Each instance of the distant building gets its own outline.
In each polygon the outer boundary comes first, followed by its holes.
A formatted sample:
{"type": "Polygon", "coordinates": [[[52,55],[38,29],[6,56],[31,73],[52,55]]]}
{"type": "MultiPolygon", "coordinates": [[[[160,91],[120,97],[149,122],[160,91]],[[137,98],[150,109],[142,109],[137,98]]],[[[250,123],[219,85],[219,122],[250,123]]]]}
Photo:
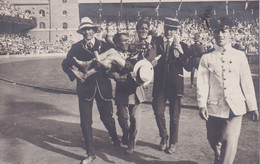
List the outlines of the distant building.
{"type": "Polygon", "coordinates": [[[120,4],[120,0],[8,0],[17,7],[19,7],[22,11],[27,12],[37,19],[37,26],[28,32],[31,35],[39,39],[52,41],[61,40],[72,40],[77,41],[83,37],[76,33],[76,31],[78,29],[80,17],[88,16],[96,23],[103,20],[112,21],[122,20],[132,21],[136,21],[139,16],[146,16],[151,17],[154,19],[162,19],[167,16],[183,18],[188,17],[205,17],[217,15],[228,15],[237,18],[243,17],[252,19],[259,19],[259,0],[251,0],[247,1],[243,0],[183,0],[182,4],[180,0],[163,0],[157,14],[155,11],[159,4],[159,0],[135,0],[122,0],[123,4],[120,4]],[[121,13],[118,12],[122,9],[121,13]]]}
{"type": "Polygon", "coordinates": [[[15,6],[20,8],[22,11],[27,12],[37,19],[37,26],[33,29],[28,32],[28,34],[35,37],[38,39],[53,41],[60,40],[78,40],[80,36],[75,32],[78,28],[79,24],[79,19],[78,0],[8,0],[15,6]]]}

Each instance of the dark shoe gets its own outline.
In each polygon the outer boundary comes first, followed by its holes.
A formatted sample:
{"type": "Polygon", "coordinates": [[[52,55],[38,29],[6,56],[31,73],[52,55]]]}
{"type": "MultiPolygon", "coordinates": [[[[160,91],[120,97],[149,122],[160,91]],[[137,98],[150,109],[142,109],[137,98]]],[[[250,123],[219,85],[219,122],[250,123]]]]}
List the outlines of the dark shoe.
{"type": "Polygon", "coordinates": [[[94,155],[91,155],[87,156],[83,161],[82,159],[81,164],[88,164],[92,162],[96,159],[96,156],[94,155]]]}
{"type": "Polygon", "coordinates": [[[121,148],[121,142],[119,140],[114,142],[114,146],[116,150],[120,150],[121,148]]]}
{"type": "Polygon", "coordinates": [[[176,151],[176,147],[175,144],[170,144],[170,145],[166,151],[168,154],[171,154],[175,152],[176,151]]]}
{"type": "Polygon", "coordinates": [[[162,138],[159,146],[161,146],[158,148],[162,151],[166,150],[167,146],[167,138],[162,138]]]}
{"type": "Polygon", "coordinates": [[[126,150],[126,154],[133,154],[134,150],[134,147],[128,147],[126,150]]]}

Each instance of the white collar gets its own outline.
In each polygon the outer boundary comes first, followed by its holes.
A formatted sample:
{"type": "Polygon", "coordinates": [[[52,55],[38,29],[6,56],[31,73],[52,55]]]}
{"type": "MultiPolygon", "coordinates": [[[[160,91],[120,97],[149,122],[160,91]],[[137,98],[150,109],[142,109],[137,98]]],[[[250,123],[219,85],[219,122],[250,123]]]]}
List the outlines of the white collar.
{"type": "Polygon", "coordinates": [[[88,42],[92,43],[93,46],[95,43],[95,38],[94,37],[90,40],[83,39],[87,42],[85,43],[90,43],[88,42]]]}
{"type": "Polygon", "coordinates": [[[165,37],[163,37],[163,41],[166,42],[169,40],[170,41],[170,45],[173,41],[173,37],[172,37],[169,39],[165,37]]]}

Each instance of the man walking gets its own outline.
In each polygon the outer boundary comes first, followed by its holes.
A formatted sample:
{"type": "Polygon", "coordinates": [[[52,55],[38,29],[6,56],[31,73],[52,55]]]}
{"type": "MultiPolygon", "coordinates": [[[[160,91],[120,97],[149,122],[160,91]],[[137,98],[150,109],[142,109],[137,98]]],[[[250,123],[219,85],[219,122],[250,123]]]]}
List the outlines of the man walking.
{"type": "Polygon", "coordinates": [[[83,17],[78,32],[83,35],[84,39],[76,43],[72,46],[62,64],[62,67],[64,71],[69,77],[71,81],[77,79],[77,91],[79,106],[80,118],[80,122],[85,142],[87,157],[81,162],[84,164],[90,163],[96,158],[94,150],[93,138],[92,127],[92,110],[94,98],[96,101],[100,117],[108,132],[113,142],[116,147],[120,147],[120,141],[117,135],[115,125],[115,121],[113,117],[112,96],[112,87],[111,82],[109,79],[102,75],[102,71],[86,79],[81,79],[76,76],[73,72],[74,70],[84,72],[75,62],[74,57],[81,61],[89,61],[96,57],[94,51],[101,53],[109,49],[104,42],[99,40],[94,37],[95,32],[97,31],[97,27],[93,23],[88,17],[83,17]]]}
{"type": "Polygon", "coordinates": [[[161,56],[158,61],[156,59],[152,62],[155,66],[154,71],[153,98],[152,104],[159,132],[161,139],[160,146],[160,150],[164,151],[165,150],[170,154],[175,153],[175,145],[178,141],[178,136],[179,120],[181,109],[181,97],[183,97],[184,82],[183,77],[183,70],[187,65],[189,58],[188,56],[189,52],[188,46],[184,43],[180,41],[178,34],[178,30],[180,26],[178,19],[166,17],[164,27],[164,37],[160,36],[156,39],[157,57],[161,56]],[[169,102],[170,126],[170,137],[168,136],[166,127],[165,110],[167,99],[169,102]],[[169,139],[169,145],[167,149],[167,147],[168,137],[169,139]]]}
{"type": "Polygon", "coordinates": [[[246,56],[242,51],[231,48],[231,34],[230,36],[232,21],[226,18],[212,19],[211,25],[216,43],[214,51],[210,53],[203,55],[199,65],[197,79],[197,98],[200,111],[200,115],[202,119],[206,120],[207,136],[210,145],[215,153],[215,164],[232,164],[236,154],[238,141],[240,133],[242,121],[242,117],[246,112],[247,107],[252,116],[252,120],[257,121],[259,117],[255,95],[254,88],[249,65],[248,64],[246,56]]]}

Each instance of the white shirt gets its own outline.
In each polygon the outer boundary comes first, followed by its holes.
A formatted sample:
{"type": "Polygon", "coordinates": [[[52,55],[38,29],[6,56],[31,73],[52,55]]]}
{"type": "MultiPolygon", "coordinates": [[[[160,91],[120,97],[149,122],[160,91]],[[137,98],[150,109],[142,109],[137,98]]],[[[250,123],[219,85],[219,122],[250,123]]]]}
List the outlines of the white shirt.
{"type": "Polygon", "coordinates": [[[90,43],[94,46],[95,42],[95,38],[94,37],[90,40],[83,39],[86,41],[86,46],[89,42],[90,43]]]}

